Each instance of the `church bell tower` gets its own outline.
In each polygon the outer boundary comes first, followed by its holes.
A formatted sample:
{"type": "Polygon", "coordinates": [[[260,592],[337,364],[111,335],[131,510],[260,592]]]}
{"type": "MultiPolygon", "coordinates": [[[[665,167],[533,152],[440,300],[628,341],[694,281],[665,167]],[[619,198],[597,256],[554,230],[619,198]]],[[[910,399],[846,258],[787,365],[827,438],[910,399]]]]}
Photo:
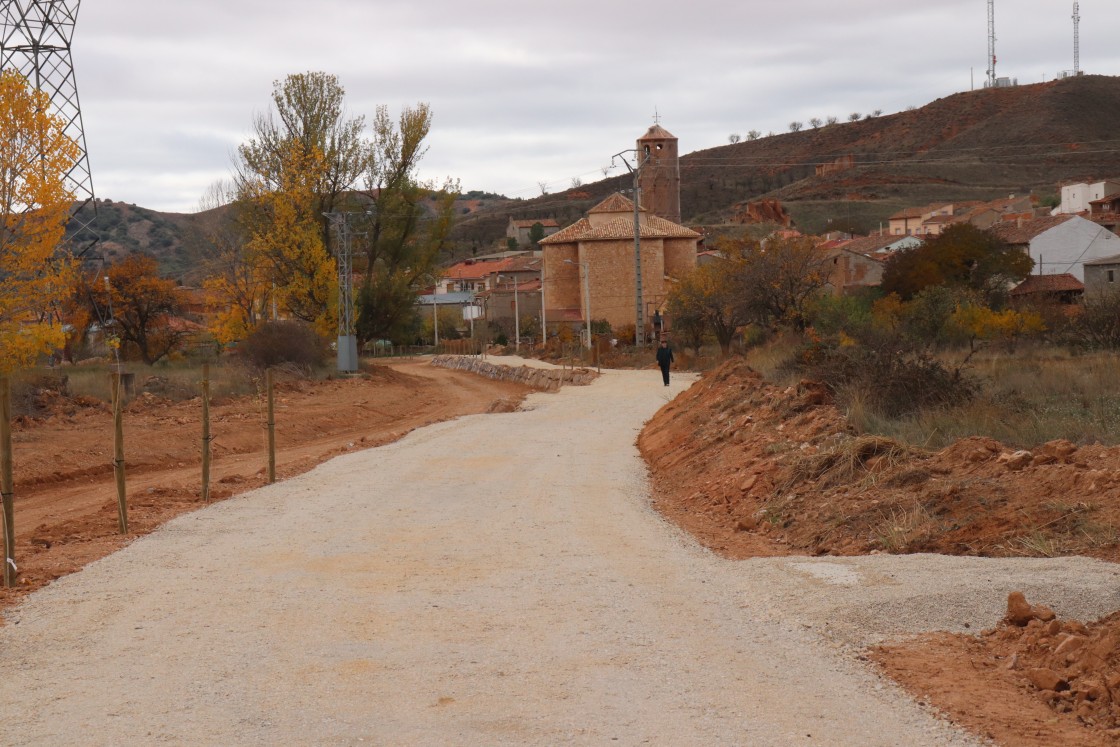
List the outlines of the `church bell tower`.
{"type": "Polygon", "coordinates": [[[656,122],[637,142],[638,161],[642,166],[639,178],[640,200],[641,207],[653,214],[677,224],[681,223],[680,202],[680,175],[677,138],[656,122]]]}

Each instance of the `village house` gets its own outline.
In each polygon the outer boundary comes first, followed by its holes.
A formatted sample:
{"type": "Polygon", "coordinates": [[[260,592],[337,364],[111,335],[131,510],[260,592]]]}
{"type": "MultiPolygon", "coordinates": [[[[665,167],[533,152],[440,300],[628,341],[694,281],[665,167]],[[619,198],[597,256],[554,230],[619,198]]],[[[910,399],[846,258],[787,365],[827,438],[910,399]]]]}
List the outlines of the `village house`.
{"type": "Polygon", "coordinates": [[[507,239],[514,239],[518,246],[530,246],[531,242],[531,233],[534,225],[540,224],[543,230],[543,236],[549,236],[559,231],[559,225],[555,219],[551,218],[516,220],[511,217],[506,232],[507,239]]]}
{"type": "Polygon", "coordinates": [[[859,237],[843,241],[829,241],[819,247],[830,260],[830,270],[827,289],[836,295],[849,294],[865,288],[878,287],[881,283],[886,260],[897,251],[918,246],[923,242],[915,236],[886,236],[859,237]]]}
{"type": "Polygon", "coordinates": [[[1078,214],[1090,212],[1092,202],[1120,193],[1120,180],[1102,180],[1095,182],[1080,182],[1061,185],[1061,201],[1059,207],[1053,211],[1051,215],[1065,215],[1078,214]]]}
{"type": "MultiPolygon", "coordinates": [[[[636,323],[635,224],[634,203],[617,192],[589,210],[586,217],[542,241],[544,265],[546,318],[550,328],[559,323],[581,324],[585,322],[585,304],[589,304],[591,320],[605,320],[615,329],[636,323]],[[584,296],[585,283],[589,294],[584,296]]],[[[700,233],[641,209],[638,216],[643,297],[643,315],[647,325],[654,311],[661,308],[674,282],[696,266],[700,233]]]]}
{"type": "Polygon", "coordinates": [[[1120,254],[1089,261],[1084,263],[1084,276],[1085,296],[1090,297],[1097,297],[1114,294],[1120,289],[1120,254]]]}
{"type": "Polygon", "coordinates": [[[998,224],[991,229],[992,233],[1013,246],[1019,247],[1028,253],[1035,262],[1034,274],[1045,275],[1068,273],[1081,282],[1085,281],[1084,266],[1086,262],[1120,254],[1120,237],[1094,222],[1076,215],[1056,215],[1025,221],[1005,222],[998,224]]]}
{"type": "Polygon", "coordinates": [[[986,202],[972,201],[945,203],[936,203],[922,207],[910,208],[899,212],[889,217],[889,234],[897,236],[938,236],[949,226],[962,223],[968,223],[982,229],[986,229],[1001,221],[1020,218],[1028,220],[1035,218],[1033,199],[1029,196],[1011,196],[986,202]]]}
{"type": "Polygon", "coordinates": [[[1070,305],[1077,303],[1085,291],[1085,285],[1070,273],[1058,273],[1045,275],[1031,275],[1009,292],[1012,301],[1036,304],[1040,303],[1070,305]]]}

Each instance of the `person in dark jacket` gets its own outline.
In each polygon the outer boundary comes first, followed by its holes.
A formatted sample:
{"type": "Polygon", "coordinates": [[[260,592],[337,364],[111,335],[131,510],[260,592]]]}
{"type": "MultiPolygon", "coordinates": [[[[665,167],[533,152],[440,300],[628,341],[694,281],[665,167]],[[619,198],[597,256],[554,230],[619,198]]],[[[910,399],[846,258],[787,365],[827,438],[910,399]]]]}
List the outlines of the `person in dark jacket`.
{"type": "Polygon", "coordinates": [[[669,373],[670,367],[674,360],[672,350],[668,347],[668,342],[663,340],[657,350],[656,357],[657,362],[661,370],[663,377],[664,385],[669,387],[669,381],[670,377],[669,373]]]}

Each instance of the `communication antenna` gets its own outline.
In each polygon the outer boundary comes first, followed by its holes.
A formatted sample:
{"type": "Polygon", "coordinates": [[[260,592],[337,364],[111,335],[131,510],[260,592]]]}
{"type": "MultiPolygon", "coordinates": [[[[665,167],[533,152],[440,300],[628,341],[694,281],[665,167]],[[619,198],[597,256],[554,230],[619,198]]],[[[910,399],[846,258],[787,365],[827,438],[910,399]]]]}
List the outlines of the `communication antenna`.
{"type": "Polygon", "coordinates": [[[1073,2],[1073,13],[1072,17],[1074,30],[1074,55],[1073,76],[1080,75],[1079,58],[1079,25],[1080,19],[1078,2],[1073,2]]]}
{"type": "Polygon", "coordinates": [[[995,27],[994,0],[988,0],[988,28],[989,32],[988,39],[988,87],[995,87],[996,83],[996,59],[995,44],[996,40],[995,27]]]}
{"type": "Polygon", "coordinates": [[[71,52],[71,44],[81,0],[5,0],[2,4],[3,24],[0,40],[0,69],[13,69],[20,73],[32,87],[48,95],[55,113],[65,124],[65,133],[79,146],[79,155],[66,175],[68,185],[74,196],[74,204],[68,229],[69,239],[77,256],[83,257],[98,240],[92,225],[96,217],[96,203],[71,52]]]}

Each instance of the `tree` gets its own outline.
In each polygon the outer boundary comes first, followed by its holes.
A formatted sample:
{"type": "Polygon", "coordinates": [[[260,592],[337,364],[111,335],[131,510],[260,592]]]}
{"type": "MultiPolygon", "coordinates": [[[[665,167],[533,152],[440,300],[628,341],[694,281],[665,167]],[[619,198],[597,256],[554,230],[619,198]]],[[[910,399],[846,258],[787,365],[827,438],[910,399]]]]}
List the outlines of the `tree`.
{"type": "Polygon", "coordinates": [[[737,301],[745,317],[761,324],[780,323],[803,328],[806,322],[809,302],[828,282],[830,265],[827,255],[816,248],[812,239],[800,237],[784,239],[769,239],[765,244],[743,241],[733,249],[740,259],[734,277],[737,301]]]}
{"type": "MultiPolygon", "coordinates": [[[[239,182],[246,179],[271,191],[281,188],[293,141],[300,145],[299,152],[306,154],[317,151],[321,156],[316,173],[309,179],[316,202],[314,209],[317,215],[335,210],[340,195],[357,181],[366,167],[367,145],[363,137],[364,118],[346,118],[344,110],[345,91],[335,76],[321,71],[290,75],[282,81],[274,81],[272,96],[275,112],[257,115],[253,124],[254,137],[237,149],[240,160],[235,178],[239,182]]],[[[320,218],[325,233],[327,224],[320,218]]]]}
{"type": "Polygon", "coordinates": [[[819,117],[814,117],[809,120],[809,123],[813,129],[817,129],[824,123],[819,117]]]}
{"type": "Polygon", "coordinates": [[[802,122],[798,121],[792,121],[789,125],[790,132],[797,132],[801,130],[803,126],[802,122]]]}
{"type": "Polygon", "coordinates": [[[758,140],[761,136],[761,132],[753,129],[747,132],[747,140],[752,141],[758,140]]]}
{"type": "Polygon", "coordinates": [[[454,204],[459,191],[458,183],[448,179],[438,188],[434,182],[422,181],[417,175],[418,164],[426,151],[424,142],[430,130],[432,115],[428,104],[420,103],[413,107],[405,107],[395,122],[385,106],[379,106],[374,119],[373,139],[367,164],[365,197],[370,213],[363,253],[362,284],[358,294],[357,334],[360,342],[378,339],[403,339],[411,327],[412,308],[420,278],[432,272],[447,241],[454,218],[454,204]]]}
{"type": "Polygon", "coordinates": [[[529,240],[532,245],[535,246],[545,237],[545,233],[543,225],[539,222],[534,222],[529,231],[529,240]]]}
{"type": "Polygon", "coordinates": [[[106,320],[106,332],[115,337],[122,355],[128,359],[138,358],[150,365],[166,356],[177,347],[185,333],[183,328],[173,323],[172,318],[180,310],[175,281],[159,278],[155,259],[146,254],[132,254],[107,269],[103,283],[94,282],[89,290],[90,302],[95,305],[95,313],[103,315],[108,311],[112,316],[106,320]]]}
{"type": "Polygon", "coordinates": [[[741,270],[741,258],[728,259],[699,266],[682,277],[669,294],[668,309],[676,328],[685,330],[689,340],[697,347],[706,329],[710,330],[719,342],[723,355],[729,354],[731,341],[737,328],[747,323],[749,319],[743,306],[737,302],[737,286],[735,279],[741,270]]]}
{"type": "Polygon", "coordinates": [[[972,289],[985,294],[989,304],[1000,302],[1010,285],[1027,277],[1035,264],[1029,255],[1009,245],[993,234],[966,223],[951,225],[939,235],[928,239],[917,247],[899,251],[888,260],[883,275],[882,288],[885,293],[897,293],[905,301],[927,287],[939,285],[972,289]]]}
{"type": "Polygon", "coordinates": [[[272,287],[271,294],[279,307],[292,317],[313,324],[320,334],[328,337],[335,324],[335,307],[331,300],[335,291],[336,265],[325,246],[316,207],[320,204],[315,191],[323,170],[322,155],[315,147],[308,152],[300,141],[294,139],[289,141],[282,154],[275,186],[263,178],[241,182],[239,205],[241,225],[247,239],[244,247],[247,281],[256,284],[263,278],[272,287]]]}
{"type": "Polygon", "coordinates": [[[826,119],[826,125],[830,126],[834,125],[838,122],[838,118],[834,116],[828,116],[826,119]]]}
{"type": "Polygon", "coordinates": [[[861,116],[860,112],[853,112],[849,114],[848,119],[849,122],[855,122],[860,120],[861,116]]]}
{"type": "Polygon", "coordinates": [[[63,329],[54,318],[53,308],[69,295],[73,277],[73,262],[59,256],[57,250],[63,236],[74,198],[66,183],[66,175],[80,154],[77,144],[65,134],[65,120],[49,112],[49,95],[30,89],[23,77],[11,70],[0,73],[0,248],[0,366],[0,374],[32,364],[37,357],[64,343],[63,329]]]}
{"type": "Polygon", "coordinates": [[[244,240],[244,259],[249,275],[263,275],[276,286],[275,299],[278,306],[295,318],[313,323],[322,335],[334,327],[335,309],[331,299],[334,288],[335,266],[329,250],[329,227],[324,214],[338,210],[342,195],[360,176],[368,165],[368,142],[363,138],[364,118],[348,118],[343,110],[345,93],[336,76],[321,72],[307,72],[274,82],[273,95],[274,112],[257,116],[253,124],[254,136],[238,149],[239,161],[233,176],[244,240]]]}
{"type": "Polygon", "coordinates": [[[737,133],[732,133],[728,136],[728,140],[730,144],[736,144],[740,142],[741,136],[737,133]]]}

